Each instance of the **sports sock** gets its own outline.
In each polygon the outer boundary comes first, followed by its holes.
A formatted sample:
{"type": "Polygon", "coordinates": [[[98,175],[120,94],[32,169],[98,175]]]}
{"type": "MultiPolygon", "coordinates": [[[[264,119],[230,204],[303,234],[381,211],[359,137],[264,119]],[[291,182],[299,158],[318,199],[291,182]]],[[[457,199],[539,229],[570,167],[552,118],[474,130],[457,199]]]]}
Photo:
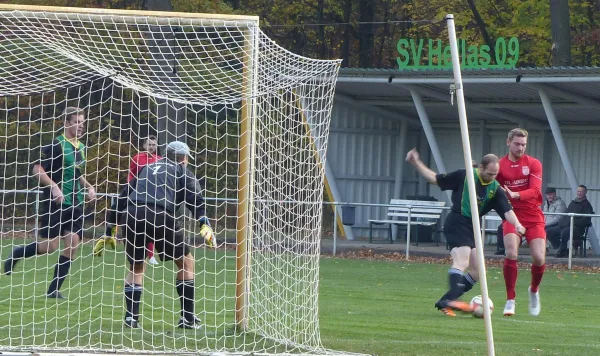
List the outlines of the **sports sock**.
{"type": "Polygon", "coordinates": [[[466,293],[471,290],[476,283],[475,279],[468,273],[464,273],[461,280],[459,283],[464,285],[462,292],[457,298],[458,298],[463,295],[462,294],[466,293]]]}
{"type": "Polygon", "coordinates": [[[515,289],[518,273],[517,264],[517,260],[514,260],[506,258],[505,257],[503,269],[503,272],[507,294],[507,300],[515,299],[516,295],[515,289]]]}
{"type": "Polygon", "coordinates": [[[126,309],[126,314],[125,319],[130,318],[134,320],[139,321],[139,308],[143,289],[142,285],[136,284],[131,285],[126,283],[124,288],[126,309]]]}
{"type": "Polygon", "coordinates": [[[534,264],[532,264],[531,271],[531,291],[533,292],[537,292],[545,271],[546,265],[544,264],[540,266],[538,266],[534,264]]]}
{"type": "Polygon", "coordinates": [[[460,279],[457,284],[459,289],[455,290],[451,289],[447,291],[447,293],[442,296],[439,300],[455,300],[461,297],[465,293],[471,290],[473,286],[476,282],[473,278],[469,273],[463,273],[460,279]]]}
{"type": "Polygon", "coordinates": [[[181,314],[186,320],[190,321],[194,321],[194,304],[195,292],[194,279],[190,280],[176,280],[176,286],[177,292],[180,298],[181,310],[182,308],[181,314]]]}
{"type": "Polygon", "coordinates": [[[460,282],[463,276],[463,272],[460,270],[455,268],[451,268],[448,270],[449,290],[438,300],[442,301],[447,300],[454,300],[457,298],[456,295],[460,295],[464,285],[460,282]]]}
{"type": "Polygon", "coordinates": [[[54,275],[51,283],[48,289],[48,295],[56,291],[60,290],[61,287],[69,272],[71,264],[71,259],[60,254],[59,260],[55,267],[54,275]]]}

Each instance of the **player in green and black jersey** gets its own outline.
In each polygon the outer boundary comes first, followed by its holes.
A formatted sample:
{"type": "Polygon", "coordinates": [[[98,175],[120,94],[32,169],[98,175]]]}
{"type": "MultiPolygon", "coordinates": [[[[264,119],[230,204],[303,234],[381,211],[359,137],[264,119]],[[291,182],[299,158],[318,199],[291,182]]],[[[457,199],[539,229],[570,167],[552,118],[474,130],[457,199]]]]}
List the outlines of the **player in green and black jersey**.
{"type": "Polygon", "coordinates": [[[4,274],[11,274],[18,260],[25,258],[54,252],[59,246],[60,238],[64,238],[65,247],[55,268],[54,276],[47,293],[48,298],[63,298],[59,290],[67,275],[72,261],[75,257],[78,246],[81,240],[83,227],[83,207],[85,192],[92,201],[96,194],[94,189],[84,177],[86,158],[86,148],[78,139],[83,134],[85,119],[84,111],[74,107],[66,107],[64,114],[64,132],[49,145],[43,147],[40,160],[34,162],[32,172],[38,180],[43,192],[40,201],[40,215],[41,227],[39,234],[42,240],[15,248],[4,264],[4,274]]]}
{"type": "Polygon", "coordinates": [[[444,313],[451,316],[455,315],[452,309],[460,310],[468,312],[470,308],[468,304],[457,300],[461,295],[470,290],[478,279],[477,261],[469,193],[467,182],[467,174],[474,174],[479,216],[485,215],[492,210],[496,211],[500,217],[514,225],[519,233],[525,234],[525,230],[515,215],[504,191],[495,179],[499,169],[499,158],[492,154],[485,155],[477,168],[461,169],[445,174],[437,174],[426,166],[419,158],[418,152],[414,149],[407,154],[406,160],[415,167],[418,172],[428,183],[438,185],[441,190],[451,190],[452,208],[444,223],[444,235],[451,250],[452,264],[448,274],[451,289],[435,303],[436,307],[444,313]]]}

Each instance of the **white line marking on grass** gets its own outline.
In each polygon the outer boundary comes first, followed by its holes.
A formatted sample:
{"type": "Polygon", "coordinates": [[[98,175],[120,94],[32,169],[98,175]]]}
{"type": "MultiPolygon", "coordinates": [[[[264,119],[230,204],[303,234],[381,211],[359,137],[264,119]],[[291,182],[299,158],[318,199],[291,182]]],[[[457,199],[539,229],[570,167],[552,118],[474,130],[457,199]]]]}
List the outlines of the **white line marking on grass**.
{"type": "Polygon", "coordinates": [[[550,322],[542,321],[522,320],[506,318],[501,318],[503,319],[497,319],[503,322],[523,323],[528,324],[537,324],[557,326],[563,327],[578,328],[585,328],[600,329],[600,325],[584,324],[569,324],[550,322]]]}
{"type": "MultiPolygon", "coordinates": [[[[441,344],[446,345],[485,345],[488,343],[485,341],[447,341],[425,340],[389,340],[386,342],[391,342],[399,344],[412,344],[435,345],[441,344]]],[[[551,343],[543,342],[543,347],[554,346],[581,347],[587,348],[588,347],[596,348],[600,348],[600,344],[585,344],[579,343],[575,344],[557,343],[551,343]]],[[[534,346],[538,343],[534,342],[511,342],[513,341],[499,342],[494,339],[494,344],[499,345],[523,345],[534,346]]],[[[378,341],[372,340],[374,342],[378,341]]]]}

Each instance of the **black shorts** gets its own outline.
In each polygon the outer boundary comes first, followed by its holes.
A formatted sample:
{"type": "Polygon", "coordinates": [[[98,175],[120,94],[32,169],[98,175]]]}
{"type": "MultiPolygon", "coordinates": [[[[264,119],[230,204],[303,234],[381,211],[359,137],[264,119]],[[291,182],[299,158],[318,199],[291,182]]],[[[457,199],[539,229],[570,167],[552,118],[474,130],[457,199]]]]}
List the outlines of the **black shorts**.
{"type": "Polygon", "coordinates": [[[153,242],[161,260],[177,260],[190,253],[190,248],[185,242],[185,237],[183,228],[179,225],[173,216],[161,208],[145,206],[129,206],[126,213],[122,216],[121,221],[126,226],[124,230],[127,257],[130,263],[143,263],[146,256],[146,246],[148,242],[153,242]]]}
{"type": "Polygon", "coordinates": [[[450,248],[467,246],[475,249],[474,231],[473,233],[472,220],[469,218],[465,217],[458,213],[452,211],[448,215],[444,224],[444,235],[450,248]]]}
{"type": "Polygon", "coordinates": [[[41,204],[40,209],[41,213],[40,218],[40,225],[39,236],[51,239],[61,236],[65,236],[67,231],[77,234],[82,239],[83,225],[84,219],[82,206],[76,207],[56,204],[52,202],[49,203],[41,204]]]}

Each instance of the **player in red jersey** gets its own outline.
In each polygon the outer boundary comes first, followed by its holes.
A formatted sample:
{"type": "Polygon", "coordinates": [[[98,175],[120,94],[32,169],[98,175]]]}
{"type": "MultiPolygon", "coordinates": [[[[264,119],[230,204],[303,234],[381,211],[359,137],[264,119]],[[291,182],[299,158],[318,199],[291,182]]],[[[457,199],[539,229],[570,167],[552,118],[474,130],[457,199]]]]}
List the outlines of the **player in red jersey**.
{"type": "MultiPolygon", "coordinates": [[[[525,237],[530,248],[533,263],[531,269],[531,284],[529,288],[529,313],[535,316],[539,315],[541,309],[540,298],[538,289],[545,270],[546,238],[544,216],[540,207],[542,203],[542,166],[539,160],[525,154],[527,143],[528,133],[525,129],[515,128],[508,133],[507,144],[509,152],[506,156],[500,159],[500,169],[497,179],[507,193],[516,215],[526,229],[525,237]]],[[[517,235],[514,226],[504,221],[503,226],[504,240],[506,255],[503,269],[507,295],[507,300],[504,310],[504,316],[511,316],[515,314],[515,287],[518,273],[517,266],[518,249],[521,242],[521,237],[517,235]]]]}
{"type": "MultiPolygon", "coordinates": [[[[155,135],[150,135],[144,142],[143,147],[145,151],[139,153],[134,156],[131,161],[129,171],[127,182],[129,182],[136,177],[139,172],[145,165],[153,163],[162,158],[162,157],[157,154],[157,139],[155,135]]],[[[154,242],[147,242],[147,256],[150,264],[157,265],[158,263],[154,256],[154,242]]]]}

